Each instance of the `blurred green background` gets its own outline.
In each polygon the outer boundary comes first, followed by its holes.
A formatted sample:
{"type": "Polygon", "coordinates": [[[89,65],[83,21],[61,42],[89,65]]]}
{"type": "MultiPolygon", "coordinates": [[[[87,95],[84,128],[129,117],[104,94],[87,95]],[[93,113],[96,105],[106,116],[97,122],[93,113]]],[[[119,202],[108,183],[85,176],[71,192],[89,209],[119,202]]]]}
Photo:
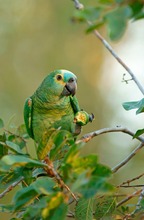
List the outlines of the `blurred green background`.
{"type": "MultiPolygon", "coordinates": [[[[78,87],[77,96],[81,107],[90,113],[94,113],[95,119],[93,123],[83,128],[83,134],[106,127],[114,127],[118,125],[126,126],[135,131],[139,128],[143,128],[143,115],[136,116],[134,111],[126,112],[122,107],[122,102],[141,99],[143,97],[134,82],[130,81],[129,84],[122,83],[123,74],[126,72],[108,52],[97,38],[93,34],[85,35],[85,25],[81,24],[74,24],[71,19],[74,9],[73,1],[67,0],[59,1],[55,0],[51,1],[45,0],[0,0],[0,116],[5,122],[7,128],[11,125],[19,125],[23,123],[23,106],[26,98],[32,94],[47,74],[55,69],[67,69],[75,73],[78,78],[78,87]]],[[[127,135],[119,133],[117,134],[113,133],[99,136],[95,138],[84,147],[82,154],[94,153],[98,154],[101,162],[111,167],[113,167],[123,159],[137,146],[137,142],[127,135]]],[[[143,84],[144,64],[143,60],[144,54],[144,46],[143,42],[144,36],[143,21],[138,21],[129,25],[125,35],[120,42],[114,43],[112,45],[121,58],[129,65],[143,84]]],[[[115,175],[113,180],[118,184],[143,172],[143,149],[140,153],[115,175]]],[[[83,0],[83,5],[94,5],[95,2],[91,0],[87,1],[83,0]]],[[[105,30],[101,29],[101,33],[106,37],[105,30]]],[[[6,220],[6,214],[1,218],[6,220]]],[[[127,73],[126,78],[130,78],[127,73]]]]}

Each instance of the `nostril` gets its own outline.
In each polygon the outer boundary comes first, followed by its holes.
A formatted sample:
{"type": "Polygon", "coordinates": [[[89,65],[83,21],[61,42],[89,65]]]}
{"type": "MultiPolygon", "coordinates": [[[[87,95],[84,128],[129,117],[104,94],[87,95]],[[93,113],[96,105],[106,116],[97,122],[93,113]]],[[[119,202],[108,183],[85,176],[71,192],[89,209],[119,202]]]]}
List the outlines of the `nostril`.
{"type": "Polygon", "coordinates": [[[74,78],[70,78],[68,82],[71,83],[75,81],[74,78]]]}

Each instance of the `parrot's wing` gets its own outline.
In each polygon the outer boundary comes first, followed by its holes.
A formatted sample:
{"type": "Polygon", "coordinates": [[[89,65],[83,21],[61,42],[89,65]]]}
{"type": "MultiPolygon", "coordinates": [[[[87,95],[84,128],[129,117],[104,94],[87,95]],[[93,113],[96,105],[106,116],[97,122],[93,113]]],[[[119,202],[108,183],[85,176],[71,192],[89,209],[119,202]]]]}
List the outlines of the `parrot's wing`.
{"type": "Polygon", "coordinates": [[[30,98],[26,99],[26,101],[24,107],[24,117],[26,128],[28,133],[31,138],[34,138],[32,128],[32,100],[33,99],[30,98]]]}

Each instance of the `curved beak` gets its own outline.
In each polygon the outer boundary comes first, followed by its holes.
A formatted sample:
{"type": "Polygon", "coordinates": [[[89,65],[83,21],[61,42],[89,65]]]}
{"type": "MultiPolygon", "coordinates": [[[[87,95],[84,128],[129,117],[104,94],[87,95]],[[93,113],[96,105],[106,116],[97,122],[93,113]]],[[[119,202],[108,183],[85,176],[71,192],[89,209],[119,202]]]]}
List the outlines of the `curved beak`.
{"type": "Polygon", "coordinates": [[[70,95],[74,96],[76,92],[77,88],[77,83],[75,78],[70,78],[69,80],[64,87],[63,92],[62,90],[62,95],[65,96],[69,96],[70,95]]]}

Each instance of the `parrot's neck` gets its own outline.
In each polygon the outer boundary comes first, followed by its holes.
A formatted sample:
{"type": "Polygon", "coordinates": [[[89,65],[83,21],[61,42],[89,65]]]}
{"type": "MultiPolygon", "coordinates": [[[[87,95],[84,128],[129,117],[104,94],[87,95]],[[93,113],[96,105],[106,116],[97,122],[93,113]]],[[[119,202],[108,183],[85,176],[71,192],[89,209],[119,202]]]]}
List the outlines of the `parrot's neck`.
{"type": "Polygon", "coordinates": [[[47,99],[42,97],[40,97],[37,95],[33,95],[32,99],[36,100],[34,102],[34,108],[39,110],[40,111],[56,110],[60,111],[65,110],[71,108],[70,103],[70,98],[69,96],[65,96],[61,97],[55,96],[48,97],[47,99]]]}

